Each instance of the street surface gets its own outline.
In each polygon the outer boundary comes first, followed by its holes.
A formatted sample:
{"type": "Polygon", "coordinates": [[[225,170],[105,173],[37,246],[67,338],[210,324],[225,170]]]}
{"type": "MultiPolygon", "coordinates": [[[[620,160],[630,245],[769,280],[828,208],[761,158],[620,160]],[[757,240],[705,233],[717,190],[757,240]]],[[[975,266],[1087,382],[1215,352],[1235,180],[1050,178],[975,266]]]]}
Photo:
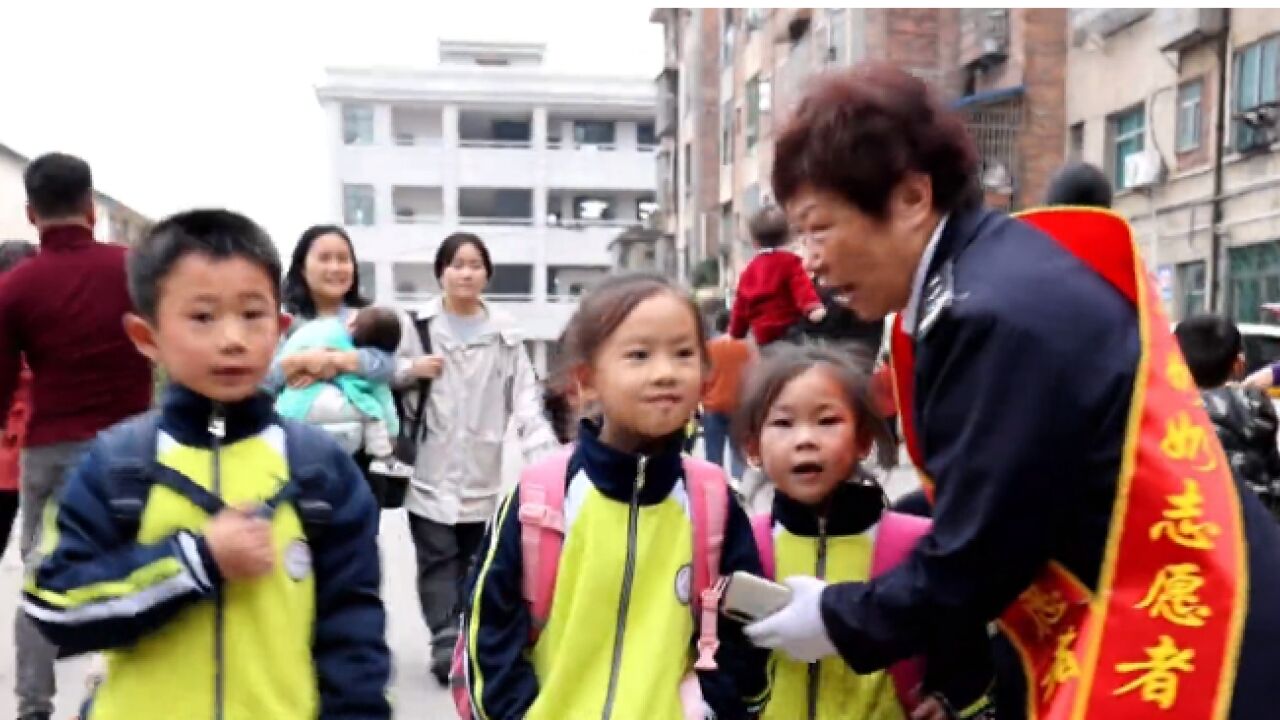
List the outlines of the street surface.
{"type": "MultiPolygon", "coordinates": [[[[384,598],[388,608],[388,642],[395,658],[392,698],[397,720],[454,717],[453,705],[446,690],[440,688],[428,672],[428,633],[421,617],[415,587],[416,566],[405,511],[384,511],[380,541],[384,572],[384,598]]],[[[21,569],[16,550],[13,542],[0,564],[0,719],[16,717],[16,705],[12,690],[14,686],[13,617],[21,586],[21,569]]],[[[84,698],[90,662],[84,658],[59,662],[57,673],[59,693],[57,697],[55,719],[71,718],[84,698]]],[[[891,498],[895,498],[915,487],[914,474],[905,466],[894,471],[884,483],[891,498]]],[[[504,477],[510,485],[518,475],[519,459],[515,441],[507,443],[508,450],[504,458],[504,477]]]]}

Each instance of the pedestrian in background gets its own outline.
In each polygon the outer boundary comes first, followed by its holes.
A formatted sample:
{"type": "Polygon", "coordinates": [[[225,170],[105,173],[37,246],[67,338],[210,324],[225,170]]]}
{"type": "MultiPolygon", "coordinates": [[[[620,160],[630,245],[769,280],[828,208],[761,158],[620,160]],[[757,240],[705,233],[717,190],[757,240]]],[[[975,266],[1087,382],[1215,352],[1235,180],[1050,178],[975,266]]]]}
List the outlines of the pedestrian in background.
{"type": "Polygon", "coordinates": [[[737,410],[745,372],[754,354],[749,344],[728,334],[729,312],[723,310],[717,314],[715,321],[716,336],[707,345],[710,368],[709,380],[702,396],[705,459],[729,470],[732,477],[738,481],[742,478],[745,467],[743,455],[730,431],[733,413],[737,410]],[[731,461],[726,465],[724,456],[727,444],[731,461]]]}
{"type": "Polygon", "coordinates": [[[759,211],[751,218],[748,227],[757,254],[741,272],[735,292],[729,331],[733,337],[741,339],[750,334],[761,349],[787,336],[804,319],[817,323],[826,317],[827,312],[803,266],[800,256],[785,247],[791,237],[786,217],[781,208],[769,207],[759,211]]]}
{"type": "MultiPolygon", "coordinates": [[[[126,284],[126,247],[97,242],[92,233],[97,217],[90,166],[78,157],[55,153],[34,159],[24,173],[28,218],[40,233],[40,253],[11,270],[0,284],[0,417],[6,418],[20,381],[24,357],[32,375],[32,408],[21,462],[20,545],[27,571],[35,570],[45,505],[60,494],[66,472],[77,462],[89,439],[119,420],[143,412],[151,405],[153,382],[151,367],[126,336],[122,319],[133,309],[126,284]]],[[[15,617],[18,713],[23,720],[48,720],[53,710],[56,648],[44,639],[24,613],[15,617]]]]}
{"type": "MultiPolygon", "coordinates": [[[[7,548],[19,506],[20,453],[30,415],[31,373],[24,363],[0,442],[0,558],[7,548]]],[[[36,247],[27,241],[13,240],[0,244],[0,275],[6,273],[21,261],[35,255],[36,247]]]]}

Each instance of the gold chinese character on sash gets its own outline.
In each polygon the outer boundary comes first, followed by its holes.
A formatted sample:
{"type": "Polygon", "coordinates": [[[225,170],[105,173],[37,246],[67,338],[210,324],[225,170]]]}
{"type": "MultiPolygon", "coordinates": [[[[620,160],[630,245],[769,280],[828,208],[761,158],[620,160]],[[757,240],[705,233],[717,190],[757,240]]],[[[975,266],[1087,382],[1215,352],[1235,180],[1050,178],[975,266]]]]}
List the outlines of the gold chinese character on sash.
{"type": "Polygon", "coordinates": [[[1140,689],[1142,701],[1154,704],[1162,710],[1167,710],[1176,703],[1179,677],[1176,673],[1191,673],[1194,669],[1192,662],[1196,652],[1192,649],[1180,650],[1171,637],[1162,634],[1156,647],[1146,648],[1147,660],[1116,664],[1115,669],[1120,674],[1143,673],[1134,680],[1114,691],[1117,697],[1140,689]]]}
{"type": "Polygon", "coordinates": [[[1179,461],[1197,462],[1196,469],[1202,471],[1211,471],[1217,467],[1217,462],[1206,429],[1193,423],[1187,411],[1181,411],[1166,422],[1166,433],[1160,445],[1161,450],[1168,458],[1179,461]]]}
{"type": "Polygon", "coordinates": [[[1170,564],[1159,570],[1145,598],[1134,607],[1138,609],[1147,609],[1151,617],[1159,617],[1178,625],[1190,627],[1202,627],[1211,613],[1210,608],[1201,603],[1197,593],[1205,583],[1200,567],[1193,563],[1170,564]]]}
{"type": "Polygon", "coordinates": [[[1058,638],[1052,662],[1039,684],[1044,689],[1043,696],[1044,700],[1048,701],[1059,686],[1072,679],[1080,676],[1080,670],[1076,656],[1072,650],[1072,646],[1077,636],[1077,629],[1073,627],[1065,630],[1058,638]]]}
{"type": "Polygon", "coordinates": [[[1060,621],[1065,614],[1067,607],[1067,603],[1058,590],[1046,591],[1036,585],[1032,585],[1023,595],[1021,602],[1035,624],[1039,638],[1044,639],[1050,635],[1054,626],[1060,621]]]}
{"type": "Polygon", "coordinates": [[[1166,366],[1166,378],[1172,388],[1179,392],[1188,392],[1194,390],[1195,386],[1193,378],[1188,367],[1180,355],[1176,353],[1170,353],[1166,366]]]}
{"type": "Polygon", "coordinates": [[[1211,550],[1214,546],[1213,538],[1221,534],[1221,527],[1215,523],[1202,521],[1204,510],[1203,506],[1204,500],[1197,481],[1187,478],[1184,482],[1184,490],[1181,494],[1166,496],[1170,506],[1161,513],[1164,519],[1153,524],[1149,532],[1151,540],[1157,540],[1164,536],[1173,542],[1184,547],[1202,550],[1211,550]]]}

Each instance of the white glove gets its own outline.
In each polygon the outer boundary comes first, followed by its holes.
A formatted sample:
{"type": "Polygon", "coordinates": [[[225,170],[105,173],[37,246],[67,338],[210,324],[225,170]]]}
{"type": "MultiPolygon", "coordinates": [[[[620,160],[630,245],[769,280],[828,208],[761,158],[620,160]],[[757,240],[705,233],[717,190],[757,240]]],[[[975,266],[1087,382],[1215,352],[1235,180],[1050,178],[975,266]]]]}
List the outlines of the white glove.
{"type": "Polygon", "coordinates": [[[828,583],[814,577],[799,576],[789,578],[784,582],[792,590],[792,600],[786,607],[770,616],[746,627],[745,632],[752,643],[760,647],[782,650],[797,661],[808,663],[836,654],[836,650],[827,633],[821,614],[821,596],[828,583]]]}

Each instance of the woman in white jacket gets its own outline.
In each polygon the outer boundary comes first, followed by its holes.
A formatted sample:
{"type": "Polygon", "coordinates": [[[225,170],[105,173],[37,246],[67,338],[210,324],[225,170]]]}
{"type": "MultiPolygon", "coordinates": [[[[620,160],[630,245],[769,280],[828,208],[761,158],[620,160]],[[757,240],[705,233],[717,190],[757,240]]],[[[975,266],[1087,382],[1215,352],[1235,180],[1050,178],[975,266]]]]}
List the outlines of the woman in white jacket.
{"type": "Polygon", "coordinates": [[[427,306],[418,316],[419,328],[429,333],[431,355],[440,359],[441,367],[430,388],[424,415],[425,435],[421,440],[416,473],[405,502],[418,563],[418,590],[423,614],[432,636],[431,672],[441,684],[447,683],[450,658],[457,637],[461,582],[482,539],[486,521],[494,514],[502,487],[502,443],[509,424],[514,422],[527,462],[558,446],[543,409],[542,392],[513,318],[483,301],[482,294],[494,270],[485,244],[474,234],[456,233],[445,238],[435,257],[434,270],[444,295],[427,306]]]}

